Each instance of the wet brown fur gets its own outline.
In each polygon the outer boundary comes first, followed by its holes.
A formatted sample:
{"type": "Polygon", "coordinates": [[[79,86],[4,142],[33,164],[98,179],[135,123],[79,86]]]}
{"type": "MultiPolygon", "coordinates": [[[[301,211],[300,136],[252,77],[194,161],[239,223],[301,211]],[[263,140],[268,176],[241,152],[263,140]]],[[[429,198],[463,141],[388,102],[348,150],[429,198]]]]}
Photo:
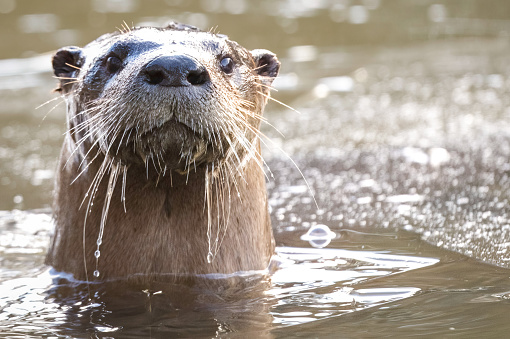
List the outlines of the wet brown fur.
{"type": "MultiPolygon", "coordinates": [[[[60,158],[56,183],[54,209],[56,229],[46,262],[57,270],[71,273],[79,280],[93,280],[92,271],[98,270],[100,280],[132,277],[142,281],[156,280],[183,274],[233,273],[238,271],[265,270],[274,251],[274,243],[268,210],[258,131],[259,121],[252,121],[253,117],[242,118],[252,125],[245,134],[253,137],[254,152],[241,167],[239,161],[230,159],[230,164],[218,172],[219,162],[213,167],[217,157],[205,156],[202,164],[162,171],[153,157],[152,165],[126,164],[126,160],[107,155],[99,143],[82,139],[86,131],[78,130],[76,121],[88,118],[68,108],[69,130],[66,135],[60,158]],[[101,166],[110,157],[127,171],[124,179],[120,173],[107,210],[107,219],[98,260],[94,255],[109,184],[109,178],[113,170],[111,165],[100,180],[95,195],[91,186],[101,166]],[[208,261],[211,239],[207,236],[208,224],[218,252],[208,261]],[[206,196],[208,180],[209,184],[208,201],[206,196]],[[125,203],[120,197],[125,195],[125,203]]],[[[60,88],[70,108],[77,103],[83,106],[84,95],[74,92],[74,86],[80,86],[80,79],[61,75],[77,73],[83,62],[67,53],[64,60],[54,60],[55,73],[62,78],[60,88]]],[[[252,108],[254,116],[261,113],[269,91],[263,81],[249,85],[258,87],[252,108]]],[[[261,78],[269,74],[258,73],[261,78]]],[[[169,29],[181,29],[175,25],[169,29]]],[[[254,60],[253,69],[258,66],[254,60]]],[[[208,126],[200,126],[207,131],[208,126]]]]}

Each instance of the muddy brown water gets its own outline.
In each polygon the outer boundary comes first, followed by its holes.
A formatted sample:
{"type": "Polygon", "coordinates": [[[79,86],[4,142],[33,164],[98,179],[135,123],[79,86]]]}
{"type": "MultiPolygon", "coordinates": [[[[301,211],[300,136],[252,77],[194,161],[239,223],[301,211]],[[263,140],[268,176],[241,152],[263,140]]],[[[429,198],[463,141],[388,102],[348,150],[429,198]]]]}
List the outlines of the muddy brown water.
{"type": "Polygon", "coordinates": [[[42,337],[339,337],[416,337],[503,338],[509,333],[510,266],[510,62],[510,3],[503,1],[386,1],[382,0],[256,1],[136,1],[29,2],[0,0],[0,160],[0,336],[9,338],[42,337]],[[268,167],[268,190],[280,268],[267,280],[255,275],[213,278],[243,280],[238,289],[223,291],[175,286],[174,292],[134,291],[117,282],[119,295],[104,294],[100,286],[88,287],[42,265],[52,227],[50,207],[55,168],[64,129],[64,111],[59,99],[36,108],[54,97],[50,66],[51,51],[65,45],[81,45],[124,24],[163,24],[173,19],[208,29],[213,27],[249,48],[268,48],[279,55],[283,67],[273,97],[292,106],[297,112],[272,102],[265,113],[272,126],[262,128],[269,137],[264,152],[268,167]]]}

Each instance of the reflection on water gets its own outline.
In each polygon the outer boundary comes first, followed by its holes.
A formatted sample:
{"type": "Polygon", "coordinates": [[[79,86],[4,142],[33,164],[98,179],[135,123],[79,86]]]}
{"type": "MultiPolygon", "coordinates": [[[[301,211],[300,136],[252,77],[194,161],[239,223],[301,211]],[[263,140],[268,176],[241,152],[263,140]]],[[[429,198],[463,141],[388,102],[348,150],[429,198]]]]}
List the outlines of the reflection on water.
{"type": "Polygon", "coordinates": [[[35,336],[164,337],[169,334],[193,337],[255,334],[259,337],[330,337],[339,333],[347,337],[506,337],[510,328],[505,316],[509,304],[510,222],[509,210],[510,160],[510,70],[508,59],[510,52],[510,1],[371,0],[353,1],[328,0],[310,1],[279,0],[147,1],[83,1],[79,2],[0,0],[0,37],[4,47],[0,54],[0,110],[0,225],[0,334],[11,337],[35,336]],[[99,286],[92,286],[92,301],[86,286],[54,275],[42,264],[52,226],[49,210],[54,172],[64,126],[63,101],[53,99],[49,52],[65,45],[82,45],[126,23],[162,25],[173,19],[225,33],[249,48],[267,48],[278,54],[282,64],[282,73],[275,83],[274,97],[293,106],[300,114],[275,104],[268,106],[266,117],[286,138],[267,125],[263,130],[271,139],[265,152],[269,169],[269,202],[279,253],[279,269],[270,278],[246,289],[222,291],[173,286],[173,292],[143,291],[117,285],[118,294],[102,293],[99,286]],[[279,149],[289,154],[303,172],[307,183],[279,149]]]}
{"type": "Polygon", "coordinates": [[[438,262],[438,259],[416,257],[401,255],[392,255],[368,251],[351,251],[336,249],[324,249],[320,250],[306,248],[284,247],[277,250],[279,256],[285,260],[286,264],[271,277],[272,287],[266,294],[276,297],[278,302],[272,310],[275,324],[293,325],[342,314],[409,297],[418,292],[419,288],[406,286],[394,287],[381,286],[376,288],[363,289],[363,282],[391,274],[399,273],[432,265],[438,262]]]}

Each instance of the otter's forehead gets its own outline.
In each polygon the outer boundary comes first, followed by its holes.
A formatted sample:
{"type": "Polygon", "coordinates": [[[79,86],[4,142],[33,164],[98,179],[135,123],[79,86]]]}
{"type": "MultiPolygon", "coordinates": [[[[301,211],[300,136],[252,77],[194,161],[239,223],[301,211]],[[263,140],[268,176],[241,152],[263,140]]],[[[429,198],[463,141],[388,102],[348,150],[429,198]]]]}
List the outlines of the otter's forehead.
{"type": "Polygon", "coordinates": [[[112,34],[101,37],[87,46],[87,49],[94,50],[93,54],[97,55],[98,49],[103,53],[114,52],[128,53],[129,54],[135,53],[137,54],[151,51],[160,50],[166,52],[180,52],[191,51],[212,53],[217,55],[234,53],[239,54],[244,49],[236,43],[229,40],[226,36],[213,34],[208,32],[194,31],[184,31],[146,27],[119,34],[112,34]]]}

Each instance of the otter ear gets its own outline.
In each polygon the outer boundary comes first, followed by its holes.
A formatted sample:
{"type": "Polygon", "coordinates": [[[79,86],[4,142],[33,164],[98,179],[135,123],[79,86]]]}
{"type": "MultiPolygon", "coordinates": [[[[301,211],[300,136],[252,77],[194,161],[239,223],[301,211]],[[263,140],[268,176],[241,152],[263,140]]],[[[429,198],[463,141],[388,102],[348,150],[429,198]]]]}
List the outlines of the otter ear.
{"type": "Polygon", "coordinates": [[[77,75],[80,69],[82,62],[82,52],[80,48],[73,46],[69,46],[61,49],[56,52],[52,59],[52,63],[54,71],[55,76],[60,79],[60,87],[55,90],[57,91],[61,91],[64,89],[65,85],[72,81],[77,75]]]}
{"type": "Polygon", "coordinates": [[[261,80],[264,85],[270,86],[275,78],[278,74],[280,67],[280,63],[277,58],[275,54],[267,50],[261,49],[252,50],[251,53],[256,65],[255,72],[259,75],[261,80]]]}

